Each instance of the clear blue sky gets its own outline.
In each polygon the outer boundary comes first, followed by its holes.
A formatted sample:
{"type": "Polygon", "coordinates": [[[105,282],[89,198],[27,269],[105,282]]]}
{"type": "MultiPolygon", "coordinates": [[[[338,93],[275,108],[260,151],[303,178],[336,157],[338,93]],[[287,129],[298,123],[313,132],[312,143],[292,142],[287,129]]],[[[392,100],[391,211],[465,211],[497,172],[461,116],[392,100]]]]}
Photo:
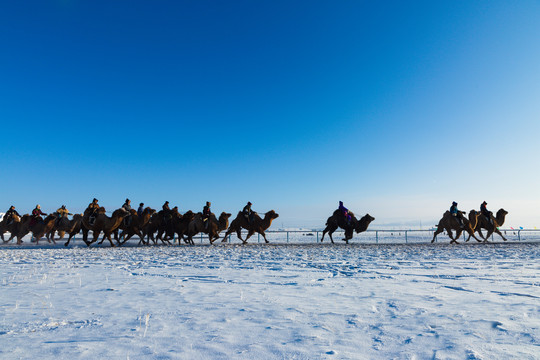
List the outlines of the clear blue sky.
{"type": "Polygon", "coordinates": [[[260,212],[274,209],[281,215],[277,225],[321,227],[340,199],[357,214],[371,213],[379,225],[399,223],[430,226],[456,200],[463,209],[477,208],[484,199],[493,210],[503,207],[510,211],[508,225],[540,226],[539,153],[540,109],[540,2],[534,1],[84,1],[1,1],[0,6],[0,90],[1,148],[0,206],[7,209],[11,203],[26,213],[38,202],[48,211],[64,203],[74,211],[82,211],[94,196],[109,209],[121,206],[126,197],[159,209],[166,199],[183,210],[198,210],[210,199],[215,212],[240,210],[249,199],[260,212]]]}

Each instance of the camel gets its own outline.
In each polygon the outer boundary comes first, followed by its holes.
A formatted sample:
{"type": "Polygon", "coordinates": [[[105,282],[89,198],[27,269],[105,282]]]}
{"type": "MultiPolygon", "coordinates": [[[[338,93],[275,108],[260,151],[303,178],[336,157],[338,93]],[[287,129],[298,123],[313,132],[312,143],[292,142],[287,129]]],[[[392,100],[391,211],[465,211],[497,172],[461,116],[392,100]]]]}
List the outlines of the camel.
{"type": "Polygon", "coordinates": [[[108,217],[105,213],[105,208],[100,207],[98,211],[97,215],[93,224],[89,224],[89,211],[85,211],[82,219],[83,229],[85,228],[93,231],[93,240],[89,241],[85,240],[84,231],[83,232],[83,239],[88,246],[97,241],[99,236],[102,231],[104,234],[103,238],[100,244],[106,239],[108,239],[112,248],[115,246],[111,238],[111,234],[119,227],[123,220],[129,213],[122,208],[118,209],[114,211],[111,217],[108,217]]]}
{"type": "MultiPolygon", "coordinates": [[[[502,226],[505,222],[505,218],[508,213],[507,211],[501,208],[497,213],[493,223],[487,218],[483,215],[479,216],[478,220],[478,224],[474,230],[479,233],[480,237],[484,238],[484,242],[488,242],[489,237],[495,232],[505,241],[508,241],[502,234],[499,230],[498,227],[502,226]],[[485,238],[481,231],[481,228],[488,230],[488,232],[485,238]]],[[[470,235],[469,237],[466,241],[470,241],[470,235]]]]}
{"type": "Polygon", "coordinates": [[[264,218],[262,218],[256,213],[253,214],[253,221],[251,224],[246,218],[242,212],[240,211],[235,219],[231,223],[222,241],[222,243],[226,241],[227,236],[234,232],[236,232],[238,238],[242,240],[243,244],[246,244],[248,239],[256,232],[263,236],[266,243],[269,243],[265,235],[265,230],[269,228],[273,220],[280,216],[273,210],[271,210],[265,214],[264,218]],[[249,231],[245,240],[241,238],[241,232],[242,228],[243,228],[249,231]]]}
{"type": "MultiPolygon", "coordinates": [[[[40,218],[42,217],[35,218],[29,215],[24,215],[21,220],[16,234],[17,240],[17,244],[22,244],[22,238],[30,232],[32,232],[33,237],[36,239],[36,244],[39,244],[39,240],[52,230],[57,219],[57,215],[51,214],[44,219],[40,218]]],[[[52,242],[56,244],[53,238],[52,242]]],[[[47,239],[50,244],[51,240],[47,239]]]]}
{"type": "Polygon", "coordinates": [[[345,218],[342,213],[338,208],[334,212],[332,216],[328,218],[326,223],[326,227],[323,231],[321,242],[323,242],[324,237],[327,232],[331,240],[332,244],[334,244],[332,234],[336,231],[338,227],[345,230],[345,238],[341,239],[347,243],[353,236],[353,231],[356,231],[356,233],[360,233],[366,231],[370,223],[376,219],[368,214],[364,216],[359,220],[357,220],[354,214],[349,211],[351,218],[350,223],[347,223],[345,218]]]}
{"type": "Polygon", "coordinates": [[[55,225],[47,235],[51,239],[54,241],[54,236],[55,232],[58,232],[60,241],[64,236],[67,232],[69,235],[68,239],[64,246],[68,246],[72,238],[80,232],[82,228],[82,222],[83,214],[74,214],[72,220],[70,220],[66,217],[61,218],[60,221],[55,222],[55,225]]]}
{"type": "Polygon", "coordinates": [[[20,225],[21,218],[15,214],[14,214],[10,220],[9,220],[4,217],[0,223],[0,237],[4,243],[6,243],[12,240],[15,236],[18,231],[18,229],[20,225]],[[7,241],[4,237],[5,232],[9,232],[10,236],[7,241]]]}
{"type": "MultiPolygon", "coordinates": [[[[459,225],[457,217],[452,216],[450,212],[446,211],[441,219],[438,224],[431,243],[435,241],[437,235],[441,233],[446,230],[451,240],[451,244],[453,243],[458,244],[457,240],[461,234],[465,230],[471,236],[479,242],[482,242],[474,235],[475,229],[478,224],[478,219],[481,213],[472,209],[469,213],[469,218],[462,217],[463,223],[463,228],[459,225]],[[452,230],[456,230],[456,236],[454,239],[452,236],[452,230]]],[[[465,211],[460,213],[465,214],[465,211]]]]}
{"type": "Polygon", "coordinates": [[[130,211],[131,216],[131,220],[128,226],[125,220],[127,217],[122,222],[118,228],[114,232],[115,236],[115,240],[118,240],[118,230],[123,230],[119,237],[125,239],[121,242],[121,246],[131,238],[131,237],[135,235],[139,236],[141,242],[145,244],[144,240],[144,236],[142,232],[143,227],[150,221],[151,217],[156,211],[155,209],[151,209],[150,207],[146,207],[140,217],[137,215],[137,211],[133,209],[130,211]]]}
{"type": "Polygon", "coordinates": [[[156,245],[159,238],[164,244],[172,245],[169,240],[173,239],[176,231],[175,226],[183,217],[178,211],[177,206],[172,209],[167,211],[163,210],[153,214],[147,224],[142,229],[143,236],[147,236],[149,245],[151,239],[156,245]],[[157,232],[156,238],[153,236],[157,232]]]}
{"type": "Polygon", "coordinates": [[[233,214],[222,212],[217,220],[215,216],[216,215],[212,214],[207,221],[209,222],[206,227],[203,220],[202,213],[198,213],[194,215],[193,220],[189,224],[187,234],[187,239],[190,244],[194,244],[192,237],[199,233],[208,234],[210,243],[211,244],[219,238],[219,233],[224,230],[228,228],[229,224],[229,217],[233,214]]]}

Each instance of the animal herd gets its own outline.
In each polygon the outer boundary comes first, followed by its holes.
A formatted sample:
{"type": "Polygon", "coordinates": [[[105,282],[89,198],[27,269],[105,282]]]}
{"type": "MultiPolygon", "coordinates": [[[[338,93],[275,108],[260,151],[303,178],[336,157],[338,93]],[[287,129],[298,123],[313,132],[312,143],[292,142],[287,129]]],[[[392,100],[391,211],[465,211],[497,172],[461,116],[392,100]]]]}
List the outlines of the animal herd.
{"type": "MultiPolygon", "coordinates": [[[[262,217],[255,213],[249,219],[240,210],[236,217],[229,223],[230,213],[222,212],[217,218],[213,213],[205,220],[202,213],[189,211],[181,215],[176,207],[171,210],[163,210],[157,211],[149,207],[138,213],[132,209],[128,211],[123,208],[117,209],[109,217],[103,207],[99,207],[94,213],[88,210],[83,214],[74,214],[70,220],[67,215],[62,216],[55,212],[43,218],[27,214],[20,216],[16,215],[0,220],[0,236],[5,244],[15,238],[20,245],[23,237],[31,233],[37,243],[44,237],[50,242],[56,243],[55,238],[56,233],[61,240],[67,234],[68,238],[64,246],[68,246],[74,236],[82,233],[82,239],[88,247],[97,242],[102,233],[101,245],[107,239],[111,246],[121,246],[134,236],[139,237],[139,245],[156,244],[160,241],[171,246],[171,241],[176,238],[181,239],[187,244],[194,244],[193,237],[198,234],[206,234],[211,245],[218,239],[223,231],[222,242],[231,234],[236,233],[237,237],[245,244],[250,237],[256,233],[260,234],[267,244],[265,231],[279,215],[273,210],[266,212],[262,217]],[[243,229],[247,230],[247,236],[243,239],[241,233],[243,229]],[[10,233],[10,238],[3,238],[6,232],[10,233]],[[88,235],[92,230],[92,237],[88,235]]],[[[447,211],[440,220],[434,233],[432,244],[438,234],[446,231],[452,243],[456,243],[461,234],[465,232],[469,234],[468,242],[471,237],[481,242],[475,235],[476,232],[485,242],[494,232],[506,239],[498,229],[504,222],[507,211],[501,208],[491,220],[472,209],[467,216],[461,222],[447,211]],[[481,229],[487,230],[486,237],[482,234],[481,229]],[[452,236],[455,230],[456,236],[452,236]]],[[[321,240],[328,234],[333,244],[332,234],[339,228],[344,229],[346,244],[352,238],[354,232],[359,233],[366,231],[369,225],[375,218],[367,214],[358,220],[351,211],[348,219],[341,214],[340,210],[336,210],[328,219],[321,240]]]]}

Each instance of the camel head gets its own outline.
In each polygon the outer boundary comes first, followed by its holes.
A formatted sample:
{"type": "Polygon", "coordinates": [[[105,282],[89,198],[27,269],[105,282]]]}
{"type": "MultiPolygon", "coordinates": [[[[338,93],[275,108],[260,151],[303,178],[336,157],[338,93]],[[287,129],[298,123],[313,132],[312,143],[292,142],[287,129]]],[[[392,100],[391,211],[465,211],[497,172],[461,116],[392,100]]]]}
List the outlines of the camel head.
{"type": "Polygon", "coordinates": [[[498,210],[496,214],[496,219],[498,224],[501,225],[504,223],[506,215],[508,214],[508,210],[507,212],[506,210],[502,208],[498,210]]]}
{"type": "Polygon", "coordinates": [[[222,218],[225,219],[229,219],[232,214],[230,213],[223,212],[221,213],[219,218],[222,219],[222,218]]]}
{"type": "Polygon", "coordinates": [[[269,218],[273,220],[274,219],[278,218],[280,216],[273,210],[268,211],[265,215],[265,218],[269,218]]]}
{"type": "Polygon", "coordinates": [[[375,218],[368,214],[367,214],[361,218],[355,225],[355,231],[358,233],[365,231],[371,222],[375,220],[375,218]],[[363,228],[365,225],[365,229],[363,228]]]}
{"type": "Polygon", "coordinates": [[[506,210],[502,208],[498,210],[496,214],[498,219],[499,216],[504,217],[508,214],[508,210],[507,212],[506,210]]]}

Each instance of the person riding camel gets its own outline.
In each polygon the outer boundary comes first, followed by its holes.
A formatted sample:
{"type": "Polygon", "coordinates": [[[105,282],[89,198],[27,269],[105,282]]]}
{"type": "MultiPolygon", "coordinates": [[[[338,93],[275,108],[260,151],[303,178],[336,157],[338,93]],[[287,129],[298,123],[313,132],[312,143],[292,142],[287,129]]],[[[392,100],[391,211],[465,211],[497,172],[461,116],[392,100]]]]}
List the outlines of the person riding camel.
{"type": "Polygon", "coordinates": [[[246,206],[243,208],[242,213],[243,215],[247,220],[249,224],[253,223],[254,213],[251,208],[252,204],[251,202],[248,202],[246,206]]]}
{"type": "Polygon", "coordinates": [[[144,211],[144,203],[141,202],[138,208],[137,213],[138,217],[141,217],[144,211]]]}
{"type": "Polygon", "coordinates": [[[131,203],[130,199],[126,198],[125,202],[122,206],[122,207],[128,214],[124,219],[124,223],[127,227],[128,226],[130,225],[132,220],[131,209],[132,209],[130,203],[131,203]]]}
{"type": "Polygon", "coordinates": [[[98,203],[98,199],[95,198],[91,201],[93,202],[89,204],[85,213],[88,212],[89,214],[89,218],[88,223],[89,221],[90,225],[93,225],[97,216],[97,213],[100,207],[98,203]]]}
{"type": "Polygon", "coordinates": [[[487,218],[489,222],[494,223],[494,220],[493,213],[487,209],[487,202],[485,201],[481,204],[480,208],[482,216],[483,215],[487,218]]]}
{"type": "Polygon", "coordinates": [[[463,228],[464,224],[463,223],[463,215],[462,211],[458,210],[457,205],[458,205],[457,202],[454,201],[450,209],[450,214],[456,218],[460,227],[463,228]]]}
{"type": "Polygon", "coordinates": [[[350,224],[351,220],[351,216],[348,209],[345,207],[344,206],[342,201],[339,201],[339,206],[338,210],[341,212],[347,223],[348,224],[350,224]]]}
{"type": "Polygon", "coordinates": [[[167,201],[163,204],[162,209],[162,214],[163,224],[166,225],[170,219],[172,219],[171,211],[169,206],[169,202],[167,201]]]}
{"type": "Polygon", "coordinates": [[[202,216],[203,221],[205,226],[205,228],[207,228],[209,223],[208,219],[209,219],[211,214],[212,214],[210,209],[211,203],[207,201],[206,204],[203,209],[202,216]]]}
{"type": "Polygon", "coordinates": [[[11,205],[9,209],[5,214],[4,217],[5,222],[6,220],[6,225],[10,225],[13,221],[13,218],[15,215],[19,217],[20,219],[21,215],[15,210],[15,206],[11,205]]]}
{"type": "Polygon", "coordinates": [[[32,218],[30,223],[30,227],[38,221],[43,221],[43,218],[40,216],[43,215],[43,216],[47,215],[46,213],[42,212],[40,205],[39,204],[33,209],[32,214],[32,218]]]}
{"type": "Polygon", "coordinates": [[[56,214],[57,216],[56,225],[59,225],[63,218],[67,218],[68,215],[72,215],[67,209],[65,205],[62,205],[61,208],[57,209],[56,214]]]}

